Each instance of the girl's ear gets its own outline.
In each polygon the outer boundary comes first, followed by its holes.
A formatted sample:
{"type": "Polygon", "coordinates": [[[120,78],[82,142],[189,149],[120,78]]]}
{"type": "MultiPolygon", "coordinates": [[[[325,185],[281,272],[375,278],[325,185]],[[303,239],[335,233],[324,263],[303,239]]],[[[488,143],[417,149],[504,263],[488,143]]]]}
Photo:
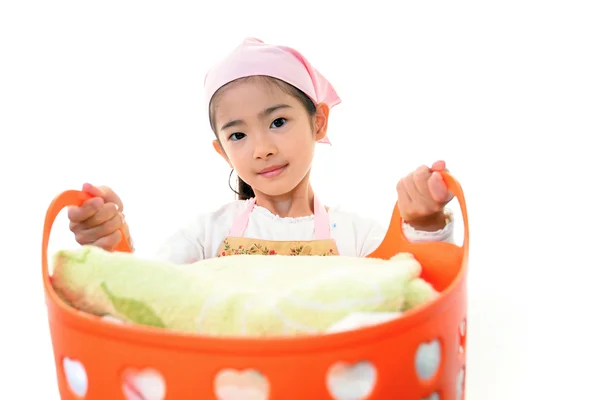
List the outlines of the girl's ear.
{"type": "Polygon", "coordinates": [[[221,144],[217,139],[213,140],[213,147],[218,154],[227,162],[231,169],[233,167],[228,157],[221,144]]]}
{"type": "Polygon", "coordinates": [[[329,112],[330,111],[329,106],[325,103],[320,103],[316,105],[315,124],[316,141],[324,139],[327,133],[329,112]]]}

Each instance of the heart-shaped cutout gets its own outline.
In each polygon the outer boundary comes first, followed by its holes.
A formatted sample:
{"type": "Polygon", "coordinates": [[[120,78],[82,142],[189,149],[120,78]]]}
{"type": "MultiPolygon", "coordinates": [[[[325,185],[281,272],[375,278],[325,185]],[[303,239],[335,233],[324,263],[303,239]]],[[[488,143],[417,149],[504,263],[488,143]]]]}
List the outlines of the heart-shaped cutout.
{"type": "Polygon", "coordinates": [[[83,398],[86,395],[88,387],[88,379],[86,371],[84,366],[80,361],[64,357],[63,360],[63,369],[67,384],[72,392],[79,397],[83,398]]]}
{"type": "Polygon", "coordinates": [[[441,360],[441,344],[439,340],[435,339],[429,342],[421,343],[417,349],[415,356],[415,366],[418,378],[422,380],[428,380],[434,377],[439,368],[441,360]]]}
{"type": "Polygon", "coordinates": [[[456,387],[456,399],[458,400],[462,400],[463,396],[464,387],[465,379],[465,370],[463,367],[459,372],[457,376],[456,387]]]}
{"type": "Polygon", "coordinates": [[[215,378],[214,383],[214,388],[215,394],[218,400],[265,400],[269,399],[270,385],[266,377],[262,375],[259,371],[251,369],[240,371],[233,369],[224,369],[219,372],[215,378]]]}
{"type": "Polygon", "coordinates": [[[377,373],[376,369],[372,363],[368,361],[362,361],[352,364],[341,362],[334,364],[329,370],[327,376],[327,386],[330,394],[336,400],[362,400],[371,395],[375,386],[377,373]]]}
{"type": "Polygon", "coordinates": [[[123,373],[122,390],[126,400],[165,400],[167,387],[165,380],[159,372],[153,369],[148,368],[140,370],[128,369],[123,373]]]}

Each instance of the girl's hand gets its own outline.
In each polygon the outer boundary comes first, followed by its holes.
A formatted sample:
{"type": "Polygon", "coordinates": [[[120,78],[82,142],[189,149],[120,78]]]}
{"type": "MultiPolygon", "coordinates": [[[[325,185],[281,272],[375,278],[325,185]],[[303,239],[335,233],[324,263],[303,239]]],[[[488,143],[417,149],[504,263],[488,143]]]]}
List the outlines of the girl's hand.
{"type": "Polygon", "coordinates": [[[125,226],[124,232],[128,235],[122,212],[123,206],[121,199],[109,188],[104,186],[96,187],[90,184],[84,184],[82,190],[90,194],[94,197],[86,201],[79,207],[70,207],[68,210],[68,217],[70,221],[70,230],[75,234],[75,238],[78,243],[82,245],[94,245],[102,248],[108,251],[112,251],[121,240],[122,236],[119,229],[125,226]]]}
{"type": "Polygon", "coordinates": [[[430,168],[426,166],[421,166],[398,182],[397,186],[399,211],[403,220],[417,230],[426,231],[434,231],[445,228],[446,223],[446,217],[444,213],[444,207],[455,197],[449,191],[443,180],[440,171],[446,170],[446,166],[444,161],[437,161],[430,168]]]}

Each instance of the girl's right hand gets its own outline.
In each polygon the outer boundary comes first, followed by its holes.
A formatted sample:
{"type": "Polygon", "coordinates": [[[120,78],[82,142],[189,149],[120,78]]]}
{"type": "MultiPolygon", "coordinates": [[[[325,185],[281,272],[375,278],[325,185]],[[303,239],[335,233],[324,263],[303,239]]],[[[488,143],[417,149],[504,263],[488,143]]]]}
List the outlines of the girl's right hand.
{"type": "Polygon", "coordinates": [[[109,188],[105,186],[96,187],[87,183],[83,185],[82,190],[93,196],[78,207],[73,206],[68,209],[68,217],[70,221],[70,230],[74,233],[76,241],[81,245],[94,245],[108,251],[112,251],[122,239],[122,233],[118,230],[124,226],[123,205],[120,198],[109,188]]]}

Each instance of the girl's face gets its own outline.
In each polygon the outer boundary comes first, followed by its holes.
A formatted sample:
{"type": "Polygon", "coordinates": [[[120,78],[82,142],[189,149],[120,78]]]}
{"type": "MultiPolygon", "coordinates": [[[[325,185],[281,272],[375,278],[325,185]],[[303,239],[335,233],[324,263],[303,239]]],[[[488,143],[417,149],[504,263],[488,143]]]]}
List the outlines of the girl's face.
{"type": "Polygon", "coordinates": [[[316,115],[311,117],[299,99],[285,92],[275,84],[264,80],[234,82],[224,89],[217,99],[214,111],[214,125],[219,141],[214,141],[214,147],[245,182],[249,184],[255,192],[271,196],[280,196],[292,192],[309,174],[314,154],[315,142],[325,137],[329,108],[324,104],[317,105],[316,115]]]}

